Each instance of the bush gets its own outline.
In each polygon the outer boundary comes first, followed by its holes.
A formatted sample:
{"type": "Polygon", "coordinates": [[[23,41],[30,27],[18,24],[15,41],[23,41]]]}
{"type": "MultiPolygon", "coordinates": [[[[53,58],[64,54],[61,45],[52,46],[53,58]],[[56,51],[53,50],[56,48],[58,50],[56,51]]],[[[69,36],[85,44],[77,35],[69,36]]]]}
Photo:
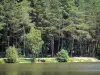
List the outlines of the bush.
{"type": "Polygon", "coordinates": [[[7,58],[6,62],[9,63],[13,63],[17,62],[18,58],[18,55],[17,48],[13,47],[8,47],[6,51],[6,58],[7,58]]]}
{"type": "Polygon", "coordinates": [[[69,57],[67,50],[62,49],[61,51],[57,53],[58,59],[57,57],[58,62],[68,62],[66,61],[70,58],[69,57]]]}
{"type": "Polygon", "coordinates": [[[67,60],[65,58],[59,57],[57,59],[58,62],[67,62],[67,60]]]}
{"type": "Polygon", "coordinates": [[[32,62],[35,62],[35,57],[33,57],[32,62]]]}

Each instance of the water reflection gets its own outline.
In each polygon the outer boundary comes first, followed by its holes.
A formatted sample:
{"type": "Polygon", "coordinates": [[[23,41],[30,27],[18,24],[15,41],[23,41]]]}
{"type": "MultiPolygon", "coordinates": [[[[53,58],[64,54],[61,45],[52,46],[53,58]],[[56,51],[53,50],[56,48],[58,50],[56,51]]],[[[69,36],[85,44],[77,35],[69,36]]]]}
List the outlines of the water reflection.
{"type": "Polygon", "coordinates": [[[6,75],[6,72],[2,71],[4,72],[0,72],[0,75],[6,75]]]}
{"type": "Polygon", "coordinates": [[[100,75],[100,63],[69,63],[71,64],[67,63],[69,64],[64,63],[56,64],[47,64],[43,63],[45,64],[10,64],[0,65],[0,75],[100,75]]]}
{"type": "Polygon", "coordinates": [[[25,72],[21,72],[17,75],[33,75],[31,71],[23,71],[25,72]]]}

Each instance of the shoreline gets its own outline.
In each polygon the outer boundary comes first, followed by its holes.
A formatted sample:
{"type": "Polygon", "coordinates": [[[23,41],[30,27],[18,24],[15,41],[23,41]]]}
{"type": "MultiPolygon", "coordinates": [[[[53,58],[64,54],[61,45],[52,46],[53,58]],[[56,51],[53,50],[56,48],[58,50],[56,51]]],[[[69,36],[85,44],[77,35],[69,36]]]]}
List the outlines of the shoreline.
{"type": "MultiPolygon", "coordinates": [[[[57,58],[55,57],[51,58],[35,58],[35,61],[33,62],[32,59],[34,58],[19,58],[17,63],[37,63],[41,64],[39,63],[73,63],[76,62],[74,63],[78,62],[76,63],[87,62],[100,62],[100,60],[96,59],[98,58],[90,57],[70,57],[67,62],[59,62],[55,59],[57,58]],[[43,62],[38,60],[45,60],[43,62]]],[[[8,58],[0,58],[0,64],[5,64],[7,62],[3,61],[8,58]]]]}

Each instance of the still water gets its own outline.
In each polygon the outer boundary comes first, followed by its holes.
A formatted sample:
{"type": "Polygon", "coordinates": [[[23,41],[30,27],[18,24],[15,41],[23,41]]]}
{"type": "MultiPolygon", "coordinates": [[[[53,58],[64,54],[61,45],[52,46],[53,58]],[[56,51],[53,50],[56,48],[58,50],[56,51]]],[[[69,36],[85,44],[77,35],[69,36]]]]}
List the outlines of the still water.
{"type": "Polygon", "coordinates": [[[52,64],[48,63],[36,64],[32,63],[34,64],[1,64],[0,67],[0,75],[100,75],[100,63],[50,63],[52,64]]]}

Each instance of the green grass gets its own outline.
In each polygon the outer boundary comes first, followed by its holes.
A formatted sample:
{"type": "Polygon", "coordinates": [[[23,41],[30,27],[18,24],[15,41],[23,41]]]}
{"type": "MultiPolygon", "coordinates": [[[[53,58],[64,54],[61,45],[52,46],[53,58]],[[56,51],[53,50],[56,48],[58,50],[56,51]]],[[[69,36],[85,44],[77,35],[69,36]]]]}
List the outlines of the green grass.
{"type": "MultiPolygon", "coordinates": [[[[70,57],[68,60],[68,62],[95,62],[99,60],[97,58],[87,57],[70,57]]],[[[55,63],[59,62],[55,59],[57,58],[52,57],[54,58],[35,58],[35,63],[39,63],[38,60],[45,60],[45,63],[55,63]]],[[[32,63],[32,59],[28,58],[19,58],[19,63],[32,63]]],[[[41,62],[40,61],[40,63],[41,63],[41,62]]]]}
{"type": "Polygon", "coordinates": [[[31,63],[32,61],[32,59],[31,59],[19,58],[18,62],[21,63],[31,63]]]}
{"type": "Polygon", "coordinates": [[[53,63],[57,62],[56,58],[37,58],[36,57],[35,62],[38,62],[38,59],[43,60],[45,60],[46,63],[53,63]]]}
{"type": "MultiPolygon", "coordinates": [[[[68,62],[98,62],[100,61],[96,58],[88,57],[69,57],[68,62]]],[[[55,57],[51,58],[35,58],[35,63],[38,63],[38,59],[43,60],[45,60],[45,63],[57,63],[58,62],[55,57]]],[[[19,58],[18,61],[18,63],[33,63],[32,60],[34,59],[30,58],[19,58]]],[[[0,58],[0,62],[1,64],[6,62],[3,60],[7,58],[0,58]]],[[[41,62],[40,61],[40,63],[41,63],[41,62]]]]}
{"type": "Polygon", "coordinates": [[[68,61],[69,62],[95,62],[99,60],[97,58],[87,57],[70,57],[68,61]]]}
{"type": "MultiPolygon", "coordinates": [[[[56,58],[35,58],[35,63],[38,63],[38,59],[41,60],[45,60],[46,63],[53,63],[57,62],[56,58]]],[[[17,62],[22,63],[31,63],[32,61],[32,59],[23,58],[19,58],[19,61],[17,62]]]]}
{"type": "Polygon", "coordinates": [[[3,64],[1,63],[5,63],[4,59],[0,59],[0,63],[3,64]]]}

